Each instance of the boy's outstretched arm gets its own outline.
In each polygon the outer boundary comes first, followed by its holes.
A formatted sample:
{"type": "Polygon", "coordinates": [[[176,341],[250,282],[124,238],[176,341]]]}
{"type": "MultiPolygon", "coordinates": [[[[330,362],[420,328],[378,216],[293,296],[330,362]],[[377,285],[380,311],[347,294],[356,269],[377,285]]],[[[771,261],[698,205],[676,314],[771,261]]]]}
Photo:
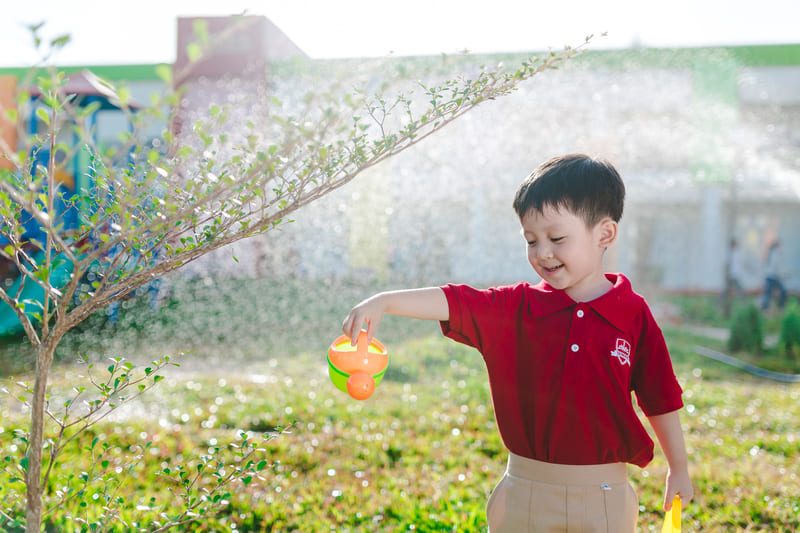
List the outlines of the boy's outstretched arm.
{"type": "Polygon", "coordinates": [[[666,457],[669,467],[666,482],[664,508],[665,512],[671,508],[674,495],[680,495],[682,506],[687,504],[693,499],[693,489],[688,470],[688,459],[679,416],[679,411],[677,410],[665,414],[647,417],[655,432],[660,445],[666,457]]]}
{"type": "Polygon", "coordinates": [[[366,324],[368,342],[372,339],[384,313],[420,319],[445,321],[449,319],[449,309],[446,297],[442,289],[438,287],[383,292],[375,295],[361,302],[353,308],[343,322],[342,331],[355,342],[362,327],[366,324]]]}

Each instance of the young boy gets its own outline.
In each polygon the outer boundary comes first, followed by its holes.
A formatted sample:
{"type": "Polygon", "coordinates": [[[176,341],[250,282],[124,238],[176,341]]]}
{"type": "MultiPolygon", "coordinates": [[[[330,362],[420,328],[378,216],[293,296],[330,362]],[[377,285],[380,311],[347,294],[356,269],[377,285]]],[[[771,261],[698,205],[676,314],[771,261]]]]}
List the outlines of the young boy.
{"type": "Polygon", "coordinates": [[[527,246],[528,261],[543,281],[533,287],[525,282],[483,290],[457,285],[378,293],[354,307],[343,323],[343,332],[354,339],[364,324],[371,340],[384,313],[440,321],[444,335],[480,350],[487,367],[497,425],[509,455],[507,471],[488,499],[487,516],[491,533],[528,531],[635,532],[639,501],[628,480],[626,462],[643,467],[652,460],[654,444],[633,409],[631,390],[649,421],[669,463],[663,508],[668,511],[676,494],[685,506],[694,496],[678,411],[683,406],[681,389],[675,377],[663,336],[643,298],[634,292],[624,275],[603,273],[603,252],[615,241],[626,192],[622,181],[612,164],[577,154],[552,159],[539,166],[520,186],[513,201],[527,246]]]}

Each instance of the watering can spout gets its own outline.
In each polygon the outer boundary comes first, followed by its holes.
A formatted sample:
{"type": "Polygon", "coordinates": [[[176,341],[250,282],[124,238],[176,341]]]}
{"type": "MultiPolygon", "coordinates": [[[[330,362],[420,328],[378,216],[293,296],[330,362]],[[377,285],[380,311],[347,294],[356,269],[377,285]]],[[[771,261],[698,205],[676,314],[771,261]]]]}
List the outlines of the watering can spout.
{"type": "Polygon", "coordinates": [[[365,372],[361,371],[358,371],[351,374],[347,381],[347,391],[353,399],[364,400],[371,396],[375,389],[375,381],[373,377],[365,372]]]}

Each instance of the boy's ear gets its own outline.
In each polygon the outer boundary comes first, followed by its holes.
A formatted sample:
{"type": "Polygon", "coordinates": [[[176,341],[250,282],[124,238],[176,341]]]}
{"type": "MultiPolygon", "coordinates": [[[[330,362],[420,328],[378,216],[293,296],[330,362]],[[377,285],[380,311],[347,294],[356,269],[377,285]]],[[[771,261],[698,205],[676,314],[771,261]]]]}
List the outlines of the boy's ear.
{"type": "Polygon", "coordinates": [[[599,245],[604,248],[608,248],[616,239],[618,231],[618,224],[610,218],[605,218],[599,222],[597,228],[599,240],[599,245]]]}

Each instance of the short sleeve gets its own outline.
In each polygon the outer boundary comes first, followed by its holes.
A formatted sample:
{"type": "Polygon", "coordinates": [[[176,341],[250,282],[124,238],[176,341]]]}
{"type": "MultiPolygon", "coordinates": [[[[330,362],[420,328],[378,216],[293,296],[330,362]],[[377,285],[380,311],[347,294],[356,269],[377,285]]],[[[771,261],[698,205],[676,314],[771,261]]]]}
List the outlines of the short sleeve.
{"type": "Polygon", "coordinates": [[[506,301],[505,292],[502,288],[496,288],[481,290],[465,285],[450,284],[441,287],[446,296],[449,309],[449,321],[443,321],[439,324],[445,336],[463,344],[476,348],[483,353],[486,345],[491,342],[500,329],[504,315],[503,310],[506,301]]]}
{"type": "Polygon", "coordinates": [[[642,333],[637,344],[635,363],[632,379],[632,387],[636,394],[638,404],[646,416],[654,416],[674,411],[683,407],[682,394],[682,389],[675,375],[668,349],[661,330],[651,313],[649,307],[645,306],[643,310],[642,333]]]}

